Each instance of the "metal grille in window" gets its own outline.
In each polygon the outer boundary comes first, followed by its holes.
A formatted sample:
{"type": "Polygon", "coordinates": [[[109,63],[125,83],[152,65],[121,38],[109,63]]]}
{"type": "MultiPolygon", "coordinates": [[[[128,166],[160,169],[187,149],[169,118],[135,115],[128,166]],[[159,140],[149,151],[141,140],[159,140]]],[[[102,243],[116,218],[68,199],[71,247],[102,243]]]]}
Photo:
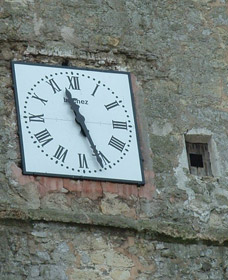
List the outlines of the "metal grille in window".
{"type": "Polygon", "coordinates": [[[186,142],[187,153],[190,172],[192,174],[200,176],[212,176],[210,157],[210,156],[207,143],[194,143],[186,142]]]}

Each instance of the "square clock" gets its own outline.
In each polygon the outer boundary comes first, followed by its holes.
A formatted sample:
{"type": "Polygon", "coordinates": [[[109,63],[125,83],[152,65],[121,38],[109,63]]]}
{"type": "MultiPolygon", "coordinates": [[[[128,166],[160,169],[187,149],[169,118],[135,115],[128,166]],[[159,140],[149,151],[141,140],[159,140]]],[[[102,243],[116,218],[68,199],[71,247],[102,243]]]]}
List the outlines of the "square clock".
{"type": "Polygon", "coordinates": [[[128,72],[91,70],[85,69],[18,62],[12,62],[13,77],[19,129],[23,174],[74,178],[137,184],[144,185],[144,178],[138,140],[130,76],[128,72]]]}

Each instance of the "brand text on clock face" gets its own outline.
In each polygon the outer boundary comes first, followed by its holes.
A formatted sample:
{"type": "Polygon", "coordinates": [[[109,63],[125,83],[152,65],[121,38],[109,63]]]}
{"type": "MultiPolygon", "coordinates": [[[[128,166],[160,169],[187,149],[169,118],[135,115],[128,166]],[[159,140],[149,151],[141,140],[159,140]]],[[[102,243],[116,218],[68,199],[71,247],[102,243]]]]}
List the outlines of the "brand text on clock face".
{"type": "MultiPolygon", "coordinates": [[[[73,98],[74,102],[77,104],[81,104],[88,105],[88,100],[80,100],[76,98],[73,98]]],[[[64,102],[68,102],[68,100],[65,96],[64,98],[64,102]]]]}

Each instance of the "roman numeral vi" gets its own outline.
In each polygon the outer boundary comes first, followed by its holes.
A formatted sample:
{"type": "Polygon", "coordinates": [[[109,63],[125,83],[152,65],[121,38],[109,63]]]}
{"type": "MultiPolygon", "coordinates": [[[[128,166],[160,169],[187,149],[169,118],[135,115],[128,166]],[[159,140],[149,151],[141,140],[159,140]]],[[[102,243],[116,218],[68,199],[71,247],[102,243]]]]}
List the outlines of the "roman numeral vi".
{"type": "Polygon", "coordinates": [[[78,153],[79,159],[79,168],[87,168],[88,170],[88,165],[85,154],[78,153]]]}

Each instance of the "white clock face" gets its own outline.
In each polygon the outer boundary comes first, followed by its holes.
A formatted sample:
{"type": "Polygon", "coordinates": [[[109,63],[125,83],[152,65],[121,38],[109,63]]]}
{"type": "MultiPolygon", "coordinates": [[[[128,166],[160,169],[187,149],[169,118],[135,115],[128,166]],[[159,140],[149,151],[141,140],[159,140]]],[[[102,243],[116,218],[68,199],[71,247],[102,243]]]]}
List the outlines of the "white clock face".
{"type": "Polygon", "coordinates": [[[58,67],[12,62],[13,69],[21,143],[23,170],[25,174],[35,174],[96,180],[115,181],[143,184],[143,176],[137,137],[130,84],[129,74],[124,72],[115,72],[99,71],[62,67],[58,67]]]}

